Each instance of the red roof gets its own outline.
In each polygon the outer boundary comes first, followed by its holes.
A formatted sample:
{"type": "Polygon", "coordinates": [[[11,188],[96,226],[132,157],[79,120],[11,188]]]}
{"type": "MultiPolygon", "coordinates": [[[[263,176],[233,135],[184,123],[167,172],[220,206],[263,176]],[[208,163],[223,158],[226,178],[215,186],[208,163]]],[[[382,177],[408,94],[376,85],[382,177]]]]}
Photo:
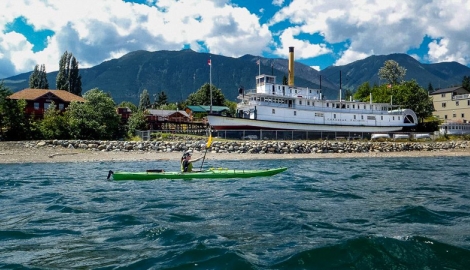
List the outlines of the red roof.
{"type": "Polygon", "coordinates": [[[40,89],[32,89],[28,88],[15,93],[9,96],[10,99],[14,99],[18,100],[22,99],[27,100],[35,100],[46,95],[50,93],[55,96],[64,101],[69,102],[76,101],[81,102],[85,102],[86,100],[85,99],[81,97],[64,90],[60,90],[40,89]]]}

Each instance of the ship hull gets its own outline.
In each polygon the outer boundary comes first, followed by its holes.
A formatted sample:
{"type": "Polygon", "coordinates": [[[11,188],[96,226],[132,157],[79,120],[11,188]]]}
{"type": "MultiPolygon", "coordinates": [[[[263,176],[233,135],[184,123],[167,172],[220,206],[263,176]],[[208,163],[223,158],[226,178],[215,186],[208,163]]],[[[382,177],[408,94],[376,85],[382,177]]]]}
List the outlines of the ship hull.
{"type": "Polygon", "coordinates": [[[209,123],[214,130],[261,130],[259,129],[268,130],[297,130],[316,131],[323,132],[321,131],[340,132],[389,132],[400,131],[404,128],[401,126],[372,126],[350,125],[333,125],[311,124],[295,123],[287,122],[267,121],[241,118],[225,117],[223,116],[209,115],[208,118],[209,123]]]}

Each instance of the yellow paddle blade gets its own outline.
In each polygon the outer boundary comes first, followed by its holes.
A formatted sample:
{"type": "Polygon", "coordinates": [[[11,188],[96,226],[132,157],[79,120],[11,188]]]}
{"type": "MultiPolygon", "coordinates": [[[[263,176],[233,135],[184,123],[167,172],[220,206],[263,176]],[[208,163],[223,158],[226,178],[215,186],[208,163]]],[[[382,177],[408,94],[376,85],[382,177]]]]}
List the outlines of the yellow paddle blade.
{"type": "Polygon", "coordinates": [[[211,146],[212,142],[212,137],[210,133],[208,140],[207,145],[206,143],[206,148],[209,148],[211,146]]]}

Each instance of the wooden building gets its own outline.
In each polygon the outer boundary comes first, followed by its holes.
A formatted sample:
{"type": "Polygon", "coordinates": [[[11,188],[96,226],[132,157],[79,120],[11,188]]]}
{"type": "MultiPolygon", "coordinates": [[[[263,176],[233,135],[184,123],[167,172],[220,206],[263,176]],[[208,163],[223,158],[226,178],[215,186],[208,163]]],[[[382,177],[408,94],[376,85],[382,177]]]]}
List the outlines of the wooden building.
{"type": "Polygon", "coordinates": [[[55,104],[56,108],[62,112],[74,101],[79,102],[87,102],[84,98],[73,94],[67,91],[61,90],[37,89],[24,89],[9,96],[8,99],[21,100],[25,100],[26,104],[25,113],[31,116],[32,114],[36,118],[42,119],[46,109],[53,104],[55,104]]]}

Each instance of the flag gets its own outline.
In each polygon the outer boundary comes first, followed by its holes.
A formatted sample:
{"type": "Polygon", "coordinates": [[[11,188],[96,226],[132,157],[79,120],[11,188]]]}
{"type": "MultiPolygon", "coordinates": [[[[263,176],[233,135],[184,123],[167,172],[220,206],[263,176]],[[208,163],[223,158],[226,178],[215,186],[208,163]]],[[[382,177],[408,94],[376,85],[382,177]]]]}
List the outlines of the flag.
{"type": "Polygon", "coordinates": [[[257,65],[260,65],[260,61],[259,58],[256,62],[257,65]]]}
{"type": "Polygon", "coordinates": [[[206,148],[210,148],[210,147],[212,143],[212,138],[211,133],[210,133],[208,141],[206,145],[206,148]]]}
{"type": "Polygon", "coordinates": [[[211,63],[211,59],[208,60],[208,64],[210,67],[211,63]]]}

